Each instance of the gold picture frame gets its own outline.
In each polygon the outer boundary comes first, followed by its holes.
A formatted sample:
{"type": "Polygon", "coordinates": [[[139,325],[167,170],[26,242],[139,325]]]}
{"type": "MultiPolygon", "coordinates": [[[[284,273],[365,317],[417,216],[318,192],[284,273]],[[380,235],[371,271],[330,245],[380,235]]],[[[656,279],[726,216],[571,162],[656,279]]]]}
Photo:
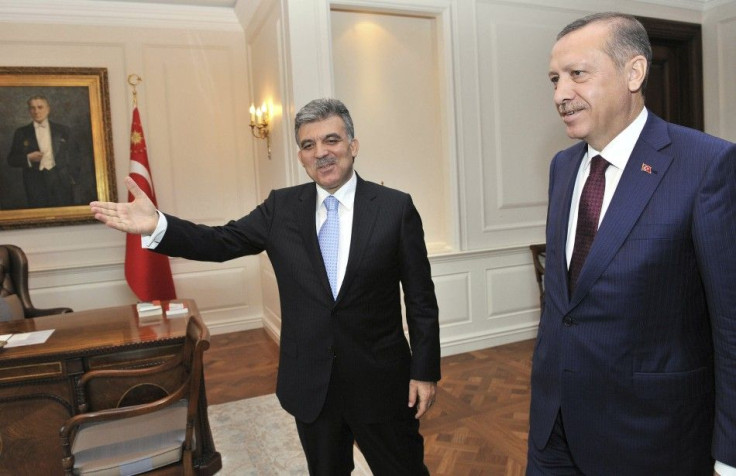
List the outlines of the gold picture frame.
{"type": "Polygon", "coordinates": [[[23,228],[68,225],[95,221],[88,206],[90,200],[116,201],[115,172],[112,139],[107,68],[67,67],[0,67],[0,103],[3,111],[0,115],[0,229],[23,228]],[[33,128],[40,116],[32,117],[32,106],[42,108],[46,102],[47,126],[52,131],[43,138],[33,128]]]}

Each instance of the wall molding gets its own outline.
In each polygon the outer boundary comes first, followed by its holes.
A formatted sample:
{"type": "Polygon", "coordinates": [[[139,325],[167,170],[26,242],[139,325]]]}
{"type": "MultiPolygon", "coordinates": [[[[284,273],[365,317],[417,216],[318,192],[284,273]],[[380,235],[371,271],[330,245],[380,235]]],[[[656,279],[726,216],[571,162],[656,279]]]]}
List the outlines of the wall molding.
{"type": "Polygon", "coordinates": [[[23,23],[51,23],[57,25],[90,25],[95,26],[108,25],[140,28],[145,27],[162,27],[239,31],[243,31],[232,8],[186,5],[160,4],[114,1],[70,0],[38,0],[32,1],[0,0],[0,22],[23,23]]]}

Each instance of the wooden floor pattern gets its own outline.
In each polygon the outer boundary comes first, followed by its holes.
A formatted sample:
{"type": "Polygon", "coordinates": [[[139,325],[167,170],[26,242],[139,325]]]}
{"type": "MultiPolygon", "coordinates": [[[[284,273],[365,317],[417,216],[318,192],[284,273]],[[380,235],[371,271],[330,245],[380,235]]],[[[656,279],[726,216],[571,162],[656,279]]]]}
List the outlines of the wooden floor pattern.
{"type": "MultiPolygon", "coordinates": [[[[534,340],[529,340],[442,358],[442,379],[439,383],[437,402],[422,421],[420,430],[425,439],[425,462],[433,476],[469,476],[486,475],[515,476],[525,474],[531,363],[534,340]]],[[[273,393],[275,389],[278,360],[278,346],[263,329],[212,336],[210,349],[205,353],[205,371],[208,401],[211,405],[273,393]]]]}

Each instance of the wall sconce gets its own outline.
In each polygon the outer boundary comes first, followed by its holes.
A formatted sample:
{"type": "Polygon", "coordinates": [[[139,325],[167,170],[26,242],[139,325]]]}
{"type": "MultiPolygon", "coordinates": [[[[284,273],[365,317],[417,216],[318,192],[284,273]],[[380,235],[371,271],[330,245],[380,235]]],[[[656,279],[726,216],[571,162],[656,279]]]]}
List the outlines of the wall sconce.
{"type": "Polygon", "coordinates": [[[262,139],[266,139],[267,143],[268,158],[271,159],[271,148],[269,124],[272,117],[271,107],[267,107],[265,101],[262,106],[257,108],[252,104],[249,109],[251,118],[250,119],[250,126],[252,134],[255,138],[262,139]]]}

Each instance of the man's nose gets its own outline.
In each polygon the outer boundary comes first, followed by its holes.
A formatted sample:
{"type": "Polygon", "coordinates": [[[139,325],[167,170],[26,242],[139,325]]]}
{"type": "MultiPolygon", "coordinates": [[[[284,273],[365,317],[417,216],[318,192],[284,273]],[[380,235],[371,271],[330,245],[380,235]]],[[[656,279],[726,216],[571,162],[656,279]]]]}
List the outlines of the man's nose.
{"type": "Polygon", "coordinates": [[[322,144],[318,142],[317,142],[315,146],[315,155],[317,158],[321,158],[325,156],[327,153],[327,148],[322,144]]]}
{"type": "Polygon", "coordinates": [[[566,80],[562,78],[559,78],[555,86],[554,93],[554,101],[555,105],[559,105],[566,101],[572,100],[574,96],[574,92],[570,81],[566,80]]]}

